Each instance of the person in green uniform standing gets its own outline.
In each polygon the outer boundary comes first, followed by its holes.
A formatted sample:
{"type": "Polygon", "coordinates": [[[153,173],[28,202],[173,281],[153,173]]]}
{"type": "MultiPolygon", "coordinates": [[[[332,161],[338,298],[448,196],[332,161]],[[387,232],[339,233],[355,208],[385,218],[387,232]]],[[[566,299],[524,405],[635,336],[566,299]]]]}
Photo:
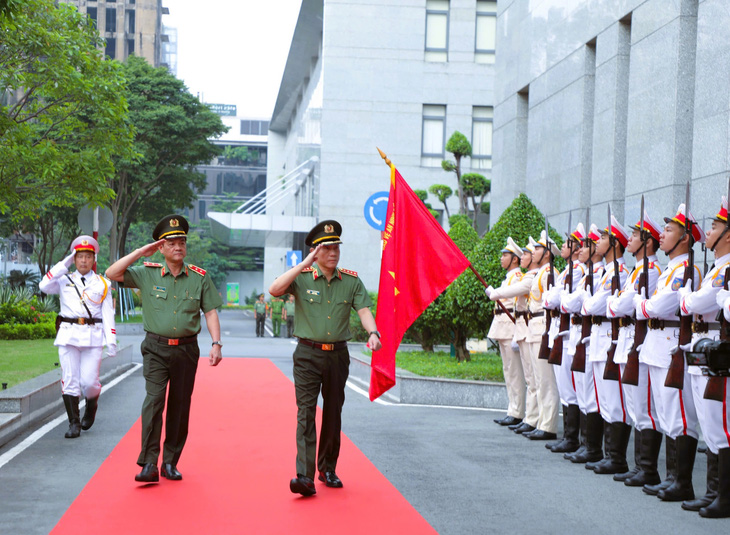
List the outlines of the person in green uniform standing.
{"type": "Polygon", "coordinates": [[[268,308],[268,304],[264,300],[264,295],[263,293],[259,295],[259,299],[255,302],[254,306],[256,333],[256,337],[264,337],[265,333],[265,321],[267,314],[268,308]]]}
{"type": "Polygon", "coordinates": [[[209,364],[216,367],[222,360],[219,317],[216,309],[222,305],[222,300],[210,276],[202,268],[183,262],[187,254],[186,239],[189,226],[184,216],[173,214],[162,219],[153,230],[154,242],[134,251],[111,265],[106,272],[108,278],[142,290],[143,319],[146,336],[141,345],[143,360],[143,373],[146,383],[146,395],[142,408],[142,446],[137,463],[143,470],[134,479],[140,482],[155,482],[159,481],[158,465],[165,395],[169,387],[161,475],[170,480],[181,480],[183,475],[176,468],[187,438],[191,399],[200,352],[196,337],[201,330],[200,311],[204,313],[207,328],[213,340],[209,355],[209,364]],[[161,251],[165,264],[148,262],[141,266],[130,267],[141,258],[153,255],[157,251],[161,251]]]}
{"type": "Polygon", "coordinates": [[[270,315],[272,323],[273,336],[278,337],[280,336],[282,320],[284,319],[283,313],[284,307],[284,301],[275,296],[272,296],[270,307],[270,315]]]}
{"type": "Polygon", "coordinates": [[[286,323],[287,329],[287,337],[291,339],[294,335],[295,302],[294,295],[290,295],[288,299],[285,303],[284,310],[284,319],[286,323]]]}
{"type": "Polygon", "coordinates": [[[370,309],[372,303],[363,283],[354,271],[338,268],[342,226],[332,219],[321,222],[310,231],[305,241],[311,252],[302,262],[279,277],[271,284],[269,292],[273,297],[288,293],[294,296],[296,321],[293,333],[299,340],[293,356],[293,371],[298,412],[296,439],[297,443],[296,476],[290,482],[290,492],[312,497],[316,492],[314,481],[315,469],[319,472],[318,479],[328,487],[339,488],[344,485],[335,472],[340,448],[341,412],[345,397],[345,386],[349,372],[349,354],[346,341],[352,337],[349,328],[350,309],[355,309],[365,330],[369,333],[368,347],[374,351],[381,347],[380,336],[370,309]],[[319,391],[323,396],[323,413],[318,454],[315,459],[317,444],[315,420],[319,391]]]}

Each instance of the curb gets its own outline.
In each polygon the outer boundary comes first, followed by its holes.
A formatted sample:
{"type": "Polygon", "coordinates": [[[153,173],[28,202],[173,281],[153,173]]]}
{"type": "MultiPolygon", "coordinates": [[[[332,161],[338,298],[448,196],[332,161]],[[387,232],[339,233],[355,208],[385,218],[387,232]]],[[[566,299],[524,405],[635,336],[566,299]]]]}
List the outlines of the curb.
{"type": "MultiPolygon", "coordinates": [[[[61,395],[61,369],[58,368],[27,381],[0,392],[0,447],[44,419],[60,410],[64,406],[61,395]]],[[[128,345],[119,349],[115,357],[104,357],[101,362],[100,373],[100,381],[104,384],[120,375],[133,366],[132,358],[133,354],[132,345],[128,345]]]]}

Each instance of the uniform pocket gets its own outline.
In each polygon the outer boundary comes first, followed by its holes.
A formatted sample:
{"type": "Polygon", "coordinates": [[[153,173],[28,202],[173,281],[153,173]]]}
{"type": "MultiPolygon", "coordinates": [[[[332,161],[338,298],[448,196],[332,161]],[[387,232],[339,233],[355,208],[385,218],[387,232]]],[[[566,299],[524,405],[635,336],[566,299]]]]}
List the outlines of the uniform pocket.
{"type": "Polygon", "coordinates": [[[156,290],[152,290],[150,293],[150,299],[153,309],[157,311],[160,311],[164,309],[164,304],[168,297],[167,292],[156,290]]]}

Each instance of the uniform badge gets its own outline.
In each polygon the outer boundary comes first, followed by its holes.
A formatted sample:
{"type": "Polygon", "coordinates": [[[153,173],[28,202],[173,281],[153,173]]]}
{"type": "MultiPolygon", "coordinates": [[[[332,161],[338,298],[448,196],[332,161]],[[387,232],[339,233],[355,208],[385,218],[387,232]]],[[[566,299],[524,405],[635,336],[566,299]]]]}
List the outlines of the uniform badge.
{"type": "Polygon", "coordinates": [[[682,278],[677,278],[672,281],[671,287],[672,291],[677,291],[682,285],[682,278]]]}
{"type": "Polygon", "coordinates": [[[611,290],[612,280],[611,278],[607,278],[603,286],[603,289],[606,290],[611,290]]]}
{"type": "Polygon", "coordinates": [[[324,231],[327,233],[333,233],[334,231],[334,229],[332,225],[330,224],[326,224],[324,227],[324,231]]]}
{"type": "Polygon", "coordinates": [[[177,219],[170,219],[169,224],[171,227],[176,228],[174,227],[179,227],[179,220],[177,219]]]}
{"type": "Polygon", "coordinates": [[[320,292],[315,290],[308,289],[307,292],[307,294],[312,295],[316,295],[316,296],[320,295],[320,292]]]}
{"type": "Polygon", "coordinates": [[[637,293],[639,290],[639,280],[637,279],[634,284],[634,289],[637,293]]]}
{"type": "Polygon", "coordinates": [[[154,291],[161,292],[166,292],[166,287],[156,286],[154,286],[154,291]]]}
{"type": "Polygon", "coordinates": [[[724,285],[724,273],[721,272],[714,278],[712,283],[712,287],[723,287],[724,285]]]}

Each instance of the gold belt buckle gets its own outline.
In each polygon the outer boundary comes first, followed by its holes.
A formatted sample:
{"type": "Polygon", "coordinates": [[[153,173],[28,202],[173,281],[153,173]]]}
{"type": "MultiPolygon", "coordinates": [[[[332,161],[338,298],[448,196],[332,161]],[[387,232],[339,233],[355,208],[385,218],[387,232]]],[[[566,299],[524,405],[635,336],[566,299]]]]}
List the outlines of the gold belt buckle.
{"type": "Polygon", "coordinates": [[[85,319],[86,318],[81,317],[77,318],[77,324],[82,325],[86,324],[85,323],[85,319]]]}
{"type": "Polygon", "coordinates": [[[179,339],[168,339],[168,345],[171,346],[175,346],[179,345],[179,339]]]}
{"type": "Polygon", "coordinates": [[[334,350],[334,344],[321,344],[321,349],[324,351],[330,351],[334,350]]]}

